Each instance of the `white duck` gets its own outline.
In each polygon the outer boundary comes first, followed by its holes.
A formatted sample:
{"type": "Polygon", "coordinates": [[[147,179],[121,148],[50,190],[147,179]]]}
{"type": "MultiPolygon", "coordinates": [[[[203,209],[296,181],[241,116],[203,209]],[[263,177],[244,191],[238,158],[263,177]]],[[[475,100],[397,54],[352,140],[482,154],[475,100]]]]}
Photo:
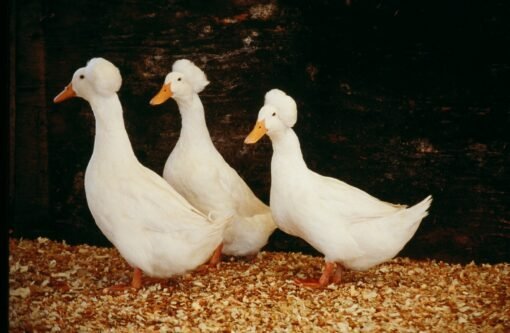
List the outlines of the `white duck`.
{"type": "Polygon", "coordinates": [[[216,149],[212,141],[205,121],[204,108],[198,95],[209,83],[203,71],[187,59],[180,59],[173,64],[172,71],[166,76],[162,89],[150,102],[151,106],[161,104],[171,97],[176,101],[182,118],[182,127],[180,136],[164,167],[163,177],[180,193],[196,207],[204,211],[214,211],[222,215],[233,215],[233,221],[227,228],[224,235],[223,253],[227,255],[242,256],[250,256],[256,254],[267,242],[270,235],[276,228],[269,207],[259,200],[235,170],[231,168],[216,149]]]}
{"type": "Polygon", "coordinates": [[[123,110],[117,94],[122,82],[119,70],[110,62],[102,58],[92,58],[87,65],[74,73],[71,83],[53,101],[58,103],[75,96],[83,98],[89,102],[96,120],[96,129],[93,153],[85,173],[85,191],[89,208],[99,228],[125,259],[135,269],[131,286],[139,289],[142,284],[142,271],[148,275],[159,278],[166,278],[192,270],[207,261],[213,252],[222,242],[222,235],[229,219],[214,221],[193,207],[161,177],[141,164],[137,159],[134,153],[124,125],[123,110]]]}
{"type": "Polygon", "coordinates": [[[336,179],[322,176],[308,169],[303,159],[298,138],[292,128],[297,120],[297,109],[295,101],[279,89],[274,89],[265,94],[265,103],[259,112],[257,122],[252,132],[247,137],[244,143],[256,143],[265,133],[270,137],[274,151],[271,163],[271,180],[270,203],[274,218],[279,228],[287,233],[304,239],[316,249],[325,255],[325,267],[320,280],[296,280],[303,285],[313,287],[323,287],[332,282],[340,282],[342,266],[355,270],[366,270],[395,256],[412,237],[425,216],[431,203],[431,195],[411,208],[381,201],[361,190],[336,179]]]}

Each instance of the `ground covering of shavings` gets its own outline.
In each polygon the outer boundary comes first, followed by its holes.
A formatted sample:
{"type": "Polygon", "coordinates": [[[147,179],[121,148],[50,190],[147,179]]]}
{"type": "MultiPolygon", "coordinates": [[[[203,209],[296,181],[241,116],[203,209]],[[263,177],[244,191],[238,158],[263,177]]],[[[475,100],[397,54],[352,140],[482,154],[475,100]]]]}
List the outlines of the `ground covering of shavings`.
{"type": "Polygon", "coordinates": [[[203,272],[194,272],[167,280],[146,280],[142,289],[117,292],[105,292],[105,287],[130,281],[132,271],[114,248],[102,248],[85,245],[73,246],[41,238],[34,240],[10,239],[10,270],[9,325],[12,332],[267,332],[510,332],[510,264],[451,264],[435,261],[416,261],[405,258],[398,258],[365,272],[345,272],[343,283],[320,290],[299,287],[293,282],[295,278],[318,277],[322,269],[323,259],[296,253],[282,253],[262,252],[252,261],[228,259],[217,269],[203,272]]]}

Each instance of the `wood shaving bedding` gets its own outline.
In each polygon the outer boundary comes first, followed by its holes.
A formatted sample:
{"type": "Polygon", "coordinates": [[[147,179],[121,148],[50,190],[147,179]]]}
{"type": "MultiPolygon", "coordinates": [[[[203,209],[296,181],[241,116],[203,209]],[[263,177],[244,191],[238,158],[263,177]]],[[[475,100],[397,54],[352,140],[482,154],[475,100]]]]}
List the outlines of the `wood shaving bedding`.
{"type": "Polygon", "coordinates": [[[105,292],[104,288],[121,283],[129,283],[132,271],[114,248],[103,248],[85,245],[73,246],[43,238],[32,240],[10,239],[10,272],[9,324],[11,332],[298,332],[510,332],[510,264],[449,264],[434,260],[418,261],[400,257],[365,272],[345,271],[343,283],[320,290],[300,287],[293,282],[294,278],[320,277],[323,262],[322,258],[295,253],[261,252],[252,262],[230,258],[220,264],[220,268],[202,272],[194,272],[166,280],[145,279],[142,289],[114,293],[105,292]]]}

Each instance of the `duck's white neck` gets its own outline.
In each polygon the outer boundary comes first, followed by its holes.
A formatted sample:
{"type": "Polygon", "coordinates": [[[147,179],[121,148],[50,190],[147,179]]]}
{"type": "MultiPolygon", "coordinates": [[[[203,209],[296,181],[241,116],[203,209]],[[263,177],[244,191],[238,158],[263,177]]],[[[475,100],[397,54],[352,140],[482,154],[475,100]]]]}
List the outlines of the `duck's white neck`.
{"type": "Polygon", "coordinates": [[[95,117],[96,129],[93,155],[104,160],[112,160],[119,159],[122,163],[137,161],[135,156],[127,133],[124,125],[123,112],[122,107],[117,94],[108,97],[96,96],[89,101],[95,117]]]}
{"type": "Polygon", "coordinates": [[[286,128],[285,130],[279,131],[275,133],[270,134],[271,139],[273,148],[273,154],[272,163],[275,167],[279,163],[284,163],[287,165],[291,165],[293,169],[298,169],[307,168],[306,164],[303,158],[299,140],[292,128],[286,128]]]}
{"type": "Polygon", "coordinates": [[[182,119],[182,126],[179,141],[181,143],[193,142],[193,145],[213,145],[206,123],[203,105],[199,97],[195,92],[190,97],[176,99],[182,119]]]}

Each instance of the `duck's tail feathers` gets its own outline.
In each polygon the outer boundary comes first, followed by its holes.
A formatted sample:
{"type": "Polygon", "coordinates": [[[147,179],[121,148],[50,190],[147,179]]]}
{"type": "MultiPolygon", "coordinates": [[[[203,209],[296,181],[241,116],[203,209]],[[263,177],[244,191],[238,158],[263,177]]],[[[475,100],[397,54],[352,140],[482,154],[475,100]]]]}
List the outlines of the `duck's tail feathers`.
{"type": "Polygon", "coordinates": [[[425,218],[428,214],[428,209],[429,209],[432,202],[432,197],[433,196],[429,195],[427,197],[417,204],[413,206],[408,208],[408,210],[414,210],[417,212],[421,212],[421,219],[425,218]]]}
{"type": "Polygon", "coordinates": [[[271,234],[277,227],[274,221],[271,211],[268,211],[260,214],[256,214],[249,217],[244,217],[249,226],[248,228],[252,231],[256,232],[260,234],[271,234]]]}
{"type": "Polygon", "coordinates": [[[409,227],[415,229],[419,226],[420,222],[428,215],[428,210],[430,207],[432,200],[432,196],[430,195],[424,199],[420,202],[415,205],[408,208],[403,212],[406,216],[405,220],[409,222],[409,227]]]}
{"type": "Polygon", "coordinates": [[[215,211],[210,211],[207,216],[207,218],[212,224],[216,226],[220,229],[225,229],[233,220],[234,214],[222,215],[215,211]]]}

